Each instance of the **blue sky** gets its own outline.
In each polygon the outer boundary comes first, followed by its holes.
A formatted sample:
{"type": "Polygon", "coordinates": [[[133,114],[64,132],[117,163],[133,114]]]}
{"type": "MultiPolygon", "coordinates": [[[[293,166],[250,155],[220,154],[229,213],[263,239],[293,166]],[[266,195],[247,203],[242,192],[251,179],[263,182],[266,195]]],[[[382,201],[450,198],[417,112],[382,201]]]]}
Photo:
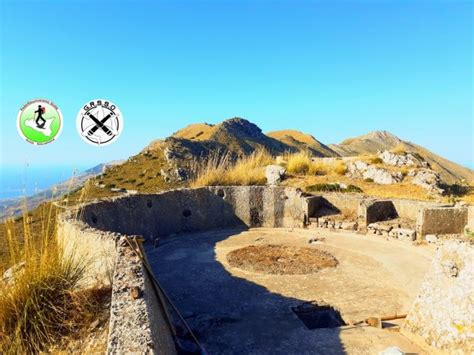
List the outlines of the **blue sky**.
{"type": "Polygon", "coordinates": [[[215,123],[234,116],[244,117],[260,126],[264,131],[291,128],[310,133],[325,143],[333,143],[374,130],[388,130],[404,139],[420,144],[456,162],[473,168],[472,1],[135,1],[39,1],[1,0],[1,166],[30,164],[92,166],[101,162],[127,157],[137,152],[153,139],[167,136],[185,125],[196,122],[215,123]],[[76,133],[75,117],[82,104],[94,98],[108,98],[119,106],[125,118],[124,130],[119,140],[110,146],[98,148],[85,144],[76,133]],[[20,138],[16,130],[17,111],[26,101],[38,97],[50,98],[61,108],[65,122],[61,137],[54,143],[41,147],[31,146],[20,138]]]}

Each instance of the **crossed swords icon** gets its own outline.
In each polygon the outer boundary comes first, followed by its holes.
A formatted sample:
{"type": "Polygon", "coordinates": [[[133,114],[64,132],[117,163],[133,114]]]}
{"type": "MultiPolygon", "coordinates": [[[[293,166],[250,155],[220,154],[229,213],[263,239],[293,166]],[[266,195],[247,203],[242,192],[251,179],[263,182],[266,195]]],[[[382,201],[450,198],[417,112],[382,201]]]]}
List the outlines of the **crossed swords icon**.
{"type": "MultiPolygon", "coordinates": [[[[92,136],[98,129],[102,129],[108,136],[117,135],[117,131],[112,128],[107,127],[105,124],[112,116],[112,114],[109,114],[106,116],[101,120],[97,119],[94,115],[89,112],[86,112],[85,115],[94,122],[94,123],[87,127],[82,133],[83,136],[92,136]]],[[[99,138],[99,144],[100,142],[100,136],[99,138]]]]}

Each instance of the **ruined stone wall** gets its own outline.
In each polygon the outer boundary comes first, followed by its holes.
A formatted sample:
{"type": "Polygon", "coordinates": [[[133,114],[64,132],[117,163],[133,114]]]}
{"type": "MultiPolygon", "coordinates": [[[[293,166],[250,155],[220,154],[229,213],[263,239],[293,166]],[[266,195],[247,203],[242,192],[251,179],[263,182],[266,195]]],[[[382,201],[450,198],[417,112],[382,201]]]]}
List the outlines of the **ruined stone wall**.
{"type": "Polygon", "coordinates": [[[364,196],[360,194],[336,193],[323,193],[319,195],[324,198],[340,211],[343,213],[352,214],[356,217],[360,203],[364,200],[364,196]]]}
{"type": "Polygon", "coordinates": [[[413,220],[411,221],[416,221],[419,211],[424,208],[428,207],[432,207],[441,206],[441,204],[433,202],[402,199],[391,199],[394,205],[399,217],[406,219],[413,220]]]}
{"type": "Polygon", "coordinates": [[[303,227],[307,208],[306,201],[300,192],[295,189],[279,187],[247,186],[219,187],[173,190],[158,194],[141,194],[128,196],[102,201],[84,206],[81,211],[82,220],[89,225],[100,230],[113,231],[124,234],[136,234],[151,239],[177,233],[202,231],[219,228],[240,227],[303,227]]]}
{"type": "Polygon", "coordinates": [[[113,279],[113,288],[111,304],[111,311],[107,354],[123,354],[127,353],[172,355],[177,353],[170,325],[166,318],[167,312],[164,307],[157,292],[153,287],[152,282],[143,265],[123,237],[118,242],[116,266],[113,279]],[[135,288],[138,293],[132,296],[131,288],[135,288]]]}
{"type": "Polygon", "coordinates": [[[402,332],[416,342],[426,344],[432,348],[431,353],[470,354],[474,351],[474,287],[474,246],[467,242],[463,243],[453,240],[439,248],[428,273],[422,284],[418,295],[402,327],[402,332]]]}
{"type": "Polygon", "coordinates": [[[305,198],[300,191],[292,188],[255,186],[253,187],[240,187],[220,187],[210,188],[210,190],[218,195],[224,190],[223,200],[229,203],[233,206],[235,215],[249,227],[304,227],[304,223],[308,209],[308,205],[305,198]]]}
{"type": "MultiPolygon", "coordinates": [[[[320,199],[302,194],[298,189],[281,187],[237,186],[174,190],[156,194],[140,194],[108,199],[81,206],[78,211],[66,213],[58,217],[58,231],[60,243],[65,252],[65,256],[71,255],[85,262],[88,284],[112,282],[113,288],[108,353],[174,353],[174,346],[171,342],[171,333],[166,318],[166,306],[155,291],[141,261],[122,244],[124,235],[139,235],[149,240],[175,233],[204,231],[217,228],[252,227],[304,227],[312,208],[316,208],[320,199]],[[130,294],[132,287],[138,287],[141,294],[136,300],[130,294]]],[[[457,229],[467,223],[467,209],[458,208],[446,211],[440,216],[435,208],[424,208],[420,218],[420,227],[424,232],[433,219],[438,220],[437,228],[445,228],[444,221],[451,218],[455,221],[450,226],[457,229]]],[[[365,206],[370,215],[379,212],[371,209],[372,204],[363,204],[364,196],[335,193],[329,193],[322,196],[341,212],[357,213],[361,204],[365,206]]],[[[393,200],[393,206],[403,206],[401,214],[410,214],[408,205],[393,200]]],[[[389,204],[379,201],[379,205],[384,212],[389,204]]],[[[462,287],[456,280],[451,280],[453,288],[462,287]]],[[[472,268],[472,263],[456,264],[458,269],[466,265],[472,268]]],[[[414,325],[419,316],[413,313],[414,325]]],[[[465,275],[462,280],[473,283],[465,275]]],[[[413,328],[412,333],[424,332],[413,328]]],[[[442,299],[435,299],[441,306],[442,299]]]]}
{"type": "Polygon", "coordinates": [[[462,234],[468,221],[468,211],[466,207],[428,207],[420,210],[417,219],[417,232],[419,235],[436,234],[462,234]]]}
{"type": "Polygon", "coordinates": [[[72,255],[77,259],[85,262],[87,278],[86,286],[112,283],[111,315],[107,350],[109,354],[128,353],[176,354],[170,325],[167,321],[167,310],[144,267],[142,262],[125,243],[125,236],[137,235],[150,239],[175,233],[201,231],[219,228],[238,227],[303,227],[307,218],[308,208],[308,200],[298,189],[278,187],[257,187],[239,186],[237,187],[217,187],[175,190],[157,194],[129,195],[117,198],[108,199],[84,205],[77,210],[64,213],[58,219],[58,231],[60,244],[65,252],[65,256],[72,255]],[[136,287],[139,291],[139,295],[136,299],[130,292],[136,287]]]}
{"type": "Polygon", "coordinates": [[[470,205],[468,207],[467,205],[468,213],[467,220],[467,224],[465,227],[465,234],[468,235],[474,236],[474,206],[470,205]]]}

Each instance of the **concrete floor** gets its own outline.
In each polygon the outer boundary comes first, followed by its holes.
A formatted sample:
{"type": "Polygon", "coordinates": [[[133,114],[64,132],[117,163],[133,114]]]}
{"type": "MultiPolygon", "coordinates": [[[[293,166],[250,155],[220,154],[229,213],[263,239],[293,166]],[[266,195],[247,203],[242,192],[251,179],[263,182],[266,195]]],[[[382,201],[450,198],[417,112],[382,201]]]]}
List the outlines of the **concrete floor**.
{"type": "Polygon", "coordinates": [[[232,230],[182,235],[167,238],[156,248],[150,245],[146,246],[148,258],[159,281],[186,319],[210,354],[344,354],[375,354],[391,346],[397,346],[407,353],[425,353],[421,349],[393,330],[356,326],[308,330],[291,308],[312,300],[324,302],[338,309],[346,323],[362,320],[371,316],[407,313],[435,250],[431,246],[415,247],[408,243],[396,240],[387,240],[378,236],[367,236],[323,230],[287,229],[260,229],[243,231],[232,230]],[[284,244],[320,248],[331,253],[340,261],[336,268],[323,270],[312,275],[273,275],[259,274],[230,267],[226,259],[227,252],[250,244],[284,244]],[[308,244],[308,240],[315,237],[326,239],[323,243],[308,244]]]}

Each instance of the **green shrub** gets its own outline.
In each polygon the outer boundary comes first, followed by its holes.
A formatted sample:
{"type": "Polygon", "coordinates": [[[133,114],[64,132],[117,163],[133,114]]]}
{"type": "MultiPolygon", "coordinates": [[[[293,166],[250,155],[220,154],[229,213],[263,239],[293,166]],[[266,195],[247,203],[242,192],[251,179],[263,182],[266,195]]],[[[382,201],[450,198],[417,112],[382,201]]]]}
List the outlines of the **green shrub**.
{"type": "Polygon", "coordinates": [[[370,163],[373,164],[382,164],[383,162],[383,160],[379,157],[374,157],[370,159],[370,163]]]}
{"type": "Polygon", "coordinates": [[[322,184],[318,184],[312,185],[307,187],[306,190],[312,192],[352,192],[361,193],[364,191],[358,187],[354,185],[349,185],[344,188],[340,186],[342,185],[330,183],[320,183],[322,184]]]}

